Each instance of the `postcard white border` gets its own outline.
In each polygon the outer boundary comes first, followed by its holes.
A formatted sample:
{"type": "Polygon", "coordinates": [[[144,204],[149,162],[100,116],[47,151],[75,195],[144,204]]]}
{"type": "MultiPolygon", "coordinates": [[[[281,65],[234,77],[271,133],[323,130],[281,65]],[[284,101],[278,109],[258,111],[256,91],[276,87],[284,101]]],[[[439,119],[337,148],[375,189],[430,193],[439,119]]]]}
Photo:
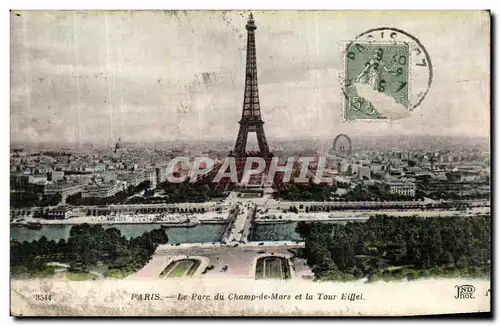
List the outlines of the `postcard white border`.
{"type": "MultiPolygon", "coordinates": [[[[322,0],[274,2],[267,0],[257,0],[236,2],[227,0],[219,0],[207,2],[200,0],[185,0],[181,2],[167,4],[172,9],[255,9],[326,9],[337,10],[356,9],[361,10],[370,9],[374,10],[409,9],[437,10],[448,9],[475,10],[491,8],[497,15],[500,10],[500,2],[483,0],[469,1],[458,1],[442,3],[431,0],[423,0],[416,2],[404,2],[393,0],[380,0],[376,2],[366,0],[329,3],[322,0]]],[[[10,91],[9,82],[9,9],[103,9],[144,9],[165,8],[165,1],[152,0],[132,1],[128,0],[116,1],[88,0],[84,2],[50,1],[44,1],[42,6],[38,0],[4,0],[1,5],[3,10],[1,15],[3,42],[1,42],[2,70],[1,86],[2,97],[9,108],[10,91]]],[[[1,138],[2,150],[1,170],[2,184],[7,195],[9,186],[8,161],[10,142],[10,110],[3,110],[3,117],[0,121],[3,133],[1,138]]],[[[6,301],[10,285],[8,281],[9,265],[3,263],[1,289],[6,301]]],[[[2,248],[4,260],[9,256],[9,248],[7,242],[9,238],[9,228],[1,228],[5,245],[2,248]]],[[[9,317],[4,309],[2,320],[10,325],[14,323],[14,319],[9,317]]],[[[3,195],[1,200],[6,212],[9,206],[8,196],[3,195]]],[[[82,324],[96,325],[102,321],[94,320],[81,321],[82,324]]],[[[417,323],[428,325],[440,322],[425,319],[417,323]]],[[[143,325],[143,320],[135,320],[129,321],[130,324],[143,325]]],[[[500,87],[497,82],[494,90],[490,88],[490,92],[500,93],[500,87]]],[[[492,150],[492,155],[495,155],[494,162],[499,162],[497,151],[492,150]]],[[[197,320],[206,324],[211,322],[215,324],[218,320],[197,320]]],[[[258,321],[264,325],[274,323],[279,321],[258,321]]],[[[494,201],[500,200],[500,194],[495,191],[494,201]]],[[[109,321],[109,323],[123,324],[123,320],[109,321]]],[[[499,43],[499,34],[495,33],[495,44],[499,43]]],[[[500,126],[500,119],[498,114],[494,122],[500,126]]],[[[495,251],[498,252],[498,241],[495,241],[495,251]]],[[[499,300],[495,300],[495,305],[493,309],[498,307],[499,300]]],[[[358,324],[362,321],[349,320],[354,324],[358,324]]],[[[496,223],[495,231],[497,233],[500,223],[496,223]]],[[[385,324],[384,320],[371,320],[377,322],[385,324]]],[[[495,277],[500,269],[495,268],[495,277]]],[[[492,184],[498,184],[497,177],[492,184]]],[[[158,324],[165,321],[157,320],[158,324]]],[[[52,320],[45,320],[47,324],[52,320]]],[[[496,71],[491,72],[497,76],[496,71]]],[[[466,324],[475,322],[467,321],[466,324]]],[[[7,307],[7,301],[3,307],[7,307]]],[[[288,323],[288,319],[282,322],[288,323]]],[[[175,324],[175,320],[170,321],[175,324]]]]}

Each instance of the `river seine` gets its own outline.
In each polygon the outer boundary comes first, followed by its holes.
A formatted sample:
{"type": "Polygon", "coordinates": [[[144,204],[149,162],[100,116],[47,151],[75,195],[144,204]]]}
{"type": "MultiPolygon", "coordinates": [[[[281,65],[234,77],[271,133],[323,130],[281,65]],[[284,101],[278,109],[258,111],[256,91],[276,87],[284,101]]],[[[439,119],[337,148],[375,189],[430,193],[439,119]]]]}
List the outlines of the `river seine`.
{"type": "MultiPolygon", "coordinates": [[[[224,228],[224,224],[202,224],[194,227],[179,227],[164,229],[169,239],[169,243],[200,243],[217,242],[221,240],[222,234],[224,228]]],[[[258,224],[254,225],[254,229],[249,238],[250,241],[302,241],[300,235],[295,232],[297,222],[282,224],[258,224]]],[[[10,238],[21,242],[37,240],[44,236],[49,240],[59,241],[61,239],[67,240],[69,236],[71,225],[43,225],[40,230],[34,230],[18,226],[11,226],[10,231],[10,238]]],[[[121,231],[121,234],[127,238],[137,237],[148,231],[161,228],[160,224],[115,224],[113,225],[103,225],[104,228],[115,228],[121,231]]],[[[346,223],[344,222],[333,222],[336,223],[346,223]]]]}
{"type": "MultiPolygon", "coordinates": [[[[169,239],[169,243],[190,243],[211,242],[220,241],[221,235],[224,225],[222,224],[203,224],[193,227],[180,227],[164,229],[169,239]]],[[[34,230],[23,227],[14,226],[10,228],[10,238],[21,242],[25,241],[29,242],[40,239],[43,235],[49,240],[59,241],[61,239],[67,240],[70,233],[71,225],[43,225],[40,230],[34,230]]],[[[104,228],[117,228],[125,238],[137,237],[148,231],[162,228],[159,224],[117,224],[113,225],[103,225],[104,228]]]]}

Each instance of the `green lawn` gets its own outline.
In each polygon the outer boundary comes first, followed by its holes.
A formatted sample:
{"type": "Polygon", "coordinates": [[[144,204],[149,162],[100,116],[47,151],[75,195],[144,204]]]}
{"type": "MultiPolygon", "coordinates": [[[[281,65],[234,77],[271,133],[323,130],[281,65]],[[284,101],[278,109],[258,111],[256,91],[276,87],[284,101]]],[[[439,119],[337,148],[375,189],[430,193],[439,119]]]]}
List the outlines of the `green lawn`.
{"type": "Polygon", "coordinates": [[[256,264],[256,268],[255,277],[256,279],[260,279],[264,278],[263,271],[263,260],[259,258],[256,264]]]}
{"type": "Polygon", "coordinates": [[[30,270],[26,268],[22,267],[15,267],[11,268],[11,277],[15,279],[31,279],[36,278],[34,279],[43,278],[49,278],[54,276],[55,274],[55,267],[51,266],[43,266],[36,269],[30,270]]]}
{"type": "Polygon", "coordinates": [[[100,273],[104,275],[106,275],[107,274],[109,269],[107,265],[100,262],[97,265],[93,266],[90,267],[90,270],[100,273]]]}
{"type": "Polygon", "coordinates": [[[180,277],[184,276],[191,266],[192,266],[193,262],[189,260],[190,261],[181,261],[177,263],[173,270],[168,276],[169,277],[180,277]]]}
{"type": "Polygon", "coordinates": [[[169,277],[167,278],[189,276],[193,275],[197,268],[199,267],[200,263],[198,260],[192,259],[185,259],[183,260],[175,261],[170,264],[164,269],[160,275],[160,277],[169,277]]]}
{"type": "Polygon", "coordinates": [[[185,275],[186,276],[192,276],[197,270],[201,263],[201,261],[196,259],[197,260],[193,260],[193,264],[191,265],[189,269],[185,275]]]}
{"type": "Polygon", "coordinates": [[[268,278],[276,278],[280,279],[283,277],[282,272],[282,263],[281,259],[275,258],[267,258],[264,260],[265,272],[265,277],[268,278]]]}
{"type": "Polygon", "coordinates": [[[106,276],[110,278],[119,279],[123,279],[133,273],[131,272],[121,270],[113,269],[107,272],[106,276]]]}
{"type": "Polygon", "coordinates": [[[68,272],[65,276],[67,280],[76,281],[95,280],[97,277],[95,275],[88,273],[72,273],[68,272]]]}
{"type": "Polygon", "coordinates": [[[255,279],[289,279],[291,276],[290,270],[287,259],[280,257],[263,257],[258,259],[256,264],[255,279]]]}

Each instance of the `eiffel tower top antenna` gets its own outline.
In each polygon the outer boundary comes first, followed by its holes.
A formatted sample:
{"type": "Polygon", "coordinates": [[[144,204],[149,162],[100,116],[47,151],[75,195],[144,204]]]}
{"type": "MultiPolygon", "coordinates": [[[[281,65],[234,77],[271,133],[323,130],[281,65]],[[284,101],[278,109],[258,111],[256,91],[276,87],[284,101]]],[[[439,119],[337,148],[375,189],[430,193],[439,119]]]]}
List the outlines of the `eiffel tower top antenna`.
{"type": "Polygon", "coordinates": [[[248,19],[246,27],[247,30],[249,30],[249,28],[255,30],[257,28],[255,24],[254,17],[253,19],[253,15],[254,14],[250,13],[248,19]]]}

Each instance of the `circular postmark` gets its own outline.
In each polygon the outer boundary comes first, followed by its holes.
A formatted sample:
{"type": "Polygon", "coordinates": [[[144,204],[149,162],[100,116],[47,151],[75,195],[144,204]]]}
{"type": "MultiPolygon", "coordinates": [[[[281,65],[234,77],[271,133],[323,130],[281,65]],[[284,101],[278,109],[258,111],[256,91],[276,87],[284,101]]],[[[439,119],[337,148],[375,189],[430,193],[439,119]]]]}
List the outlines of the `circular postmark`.
{"type": "Polygon", "coordinates": [[[405,117],[398,111],[404,111],[409,114],[422,103],[428,93],[432,83],[433,75],[432,63],[428,52],[419,39],[401,29],[389,27],[381,27],[368,30],[358,35],[352,40],[347,42],[344,53],[343,92],[345,97],[344,116],[347,120],[372,119],[383,119],[400,116],[405,117]]]}

